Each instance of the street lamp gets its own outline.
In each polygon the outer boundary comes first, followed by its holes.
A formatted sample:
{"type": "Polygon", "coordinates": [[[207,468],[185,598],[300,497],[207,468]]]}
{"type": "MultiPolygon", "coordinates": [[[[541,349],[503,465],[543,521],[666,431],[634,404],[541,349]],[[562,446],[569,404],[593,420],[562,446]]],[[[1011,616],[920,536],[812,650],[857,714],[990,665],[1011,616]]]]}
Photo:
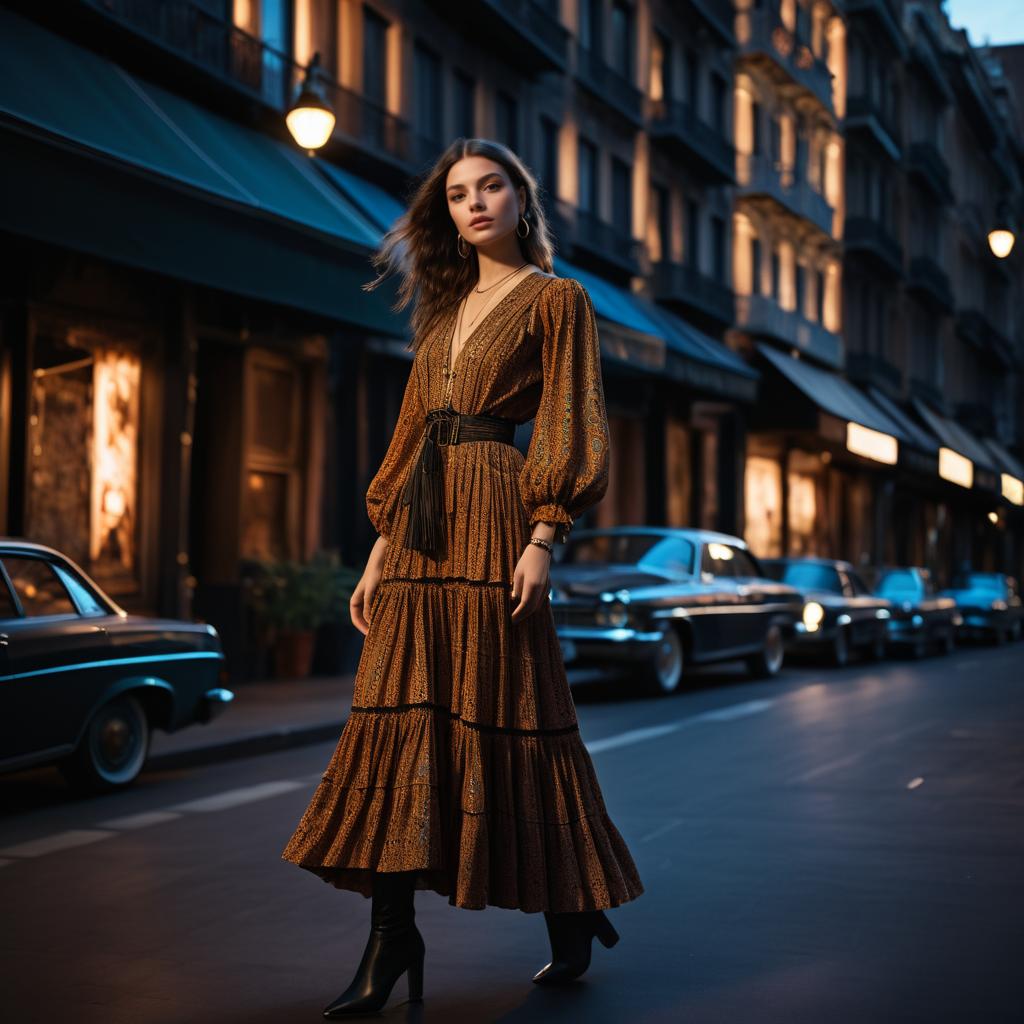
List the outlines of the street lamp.
{"type": "Polygon", "coordinates": [[[988,232],[988,240],[991,251],[998,259],[1006,258],[1013,249],[1015,242],[1015,234],[1011,225],[1011,220],[1007,205],[1004,201],[999,204],[996,216],[996,226],[988,232]]]}
{"type": "Polygon", "coordinates": [[[286,124],[296,142],[312,155],[330,139],[336,120],[333,110],[324,97],[316,81],[316,77],[320,69],[320,53],[316,52],[309,63],[302,85],[296,98],[286,115],[286,124]]]}

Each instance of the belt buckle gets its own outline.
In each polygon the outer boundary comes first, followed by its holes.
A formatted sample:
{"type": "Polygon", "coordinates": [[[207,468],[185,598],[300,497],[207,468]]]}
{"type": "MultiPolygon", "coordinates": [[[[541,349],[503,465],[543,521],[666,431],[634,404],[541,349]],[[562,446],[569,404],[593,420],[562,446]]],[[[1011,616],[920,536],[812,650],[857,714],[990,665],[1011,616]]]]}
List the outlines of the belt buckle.
{"type": "Polygon", "coordinates": [[[459,414],[442,411],[436,411],[433,415],[433,421],[439,425],[435,438],[435,443],[439,446],[446,446],[457,443],[459,430],[459,414]],[[439,427],[443,424],[447,429],[442,432],[439,427]]]}

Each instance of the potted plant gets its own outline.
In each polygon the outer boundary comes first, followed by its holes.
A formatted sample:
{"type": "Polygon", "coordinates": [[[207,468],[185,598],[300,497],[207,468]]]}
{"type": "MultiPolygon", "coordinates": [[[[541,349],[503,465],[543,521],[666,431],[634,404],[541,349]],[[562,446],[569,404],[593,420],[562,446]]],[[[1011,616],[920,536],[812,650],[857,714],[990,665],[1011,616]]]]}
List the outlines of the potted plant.
{"type": "Polygon", "coordinates": [[[359,578],[358,573],[342,565],[336,552],[320,551],[308,562],[289,560],[251,560],[244,565],[243,576],[246,600],[253,613],[261,633],[272,648],[274,673],[278,678],[294,678],[308,676],[312,667],[316,630],[323,624],[341,617],[359,578]]]}

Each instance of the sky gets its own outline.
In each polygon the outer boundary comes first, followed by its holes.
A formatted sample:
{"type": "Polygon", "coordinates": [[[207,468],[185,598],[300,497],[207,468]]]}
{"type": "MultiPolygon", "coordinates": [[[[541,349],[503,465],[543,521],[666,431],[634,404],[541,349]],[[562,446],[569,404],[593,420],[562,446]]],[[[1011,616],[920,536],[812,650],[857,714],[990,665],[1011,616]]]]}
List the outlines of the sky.
{"type": "Polygon", "coordinates": [[[988,41],[994,45],[1024,42],[1024,0],[947,0],[946,7],[951,24],[958,28],[966,28],[972,45],[980,45],[988,41]]]}

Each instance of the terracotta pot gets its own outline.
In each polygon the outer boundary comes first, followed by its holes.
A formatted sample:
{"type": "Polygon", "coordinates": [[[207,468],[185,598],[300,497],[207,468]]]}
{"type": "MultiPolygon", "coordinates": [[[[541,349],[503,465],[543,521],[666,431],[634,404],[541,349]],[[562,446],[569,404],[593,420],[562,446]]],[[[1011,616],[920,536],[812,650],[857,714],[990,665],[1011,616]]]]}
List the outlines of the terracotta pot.
{"type": "Polygon", "coordinates": [[[313,661],[315,634],[315,630],[284,630],[279,632],[274,647],[274,669],[276,678],[302,678],[310,675],[313,661]]]}

